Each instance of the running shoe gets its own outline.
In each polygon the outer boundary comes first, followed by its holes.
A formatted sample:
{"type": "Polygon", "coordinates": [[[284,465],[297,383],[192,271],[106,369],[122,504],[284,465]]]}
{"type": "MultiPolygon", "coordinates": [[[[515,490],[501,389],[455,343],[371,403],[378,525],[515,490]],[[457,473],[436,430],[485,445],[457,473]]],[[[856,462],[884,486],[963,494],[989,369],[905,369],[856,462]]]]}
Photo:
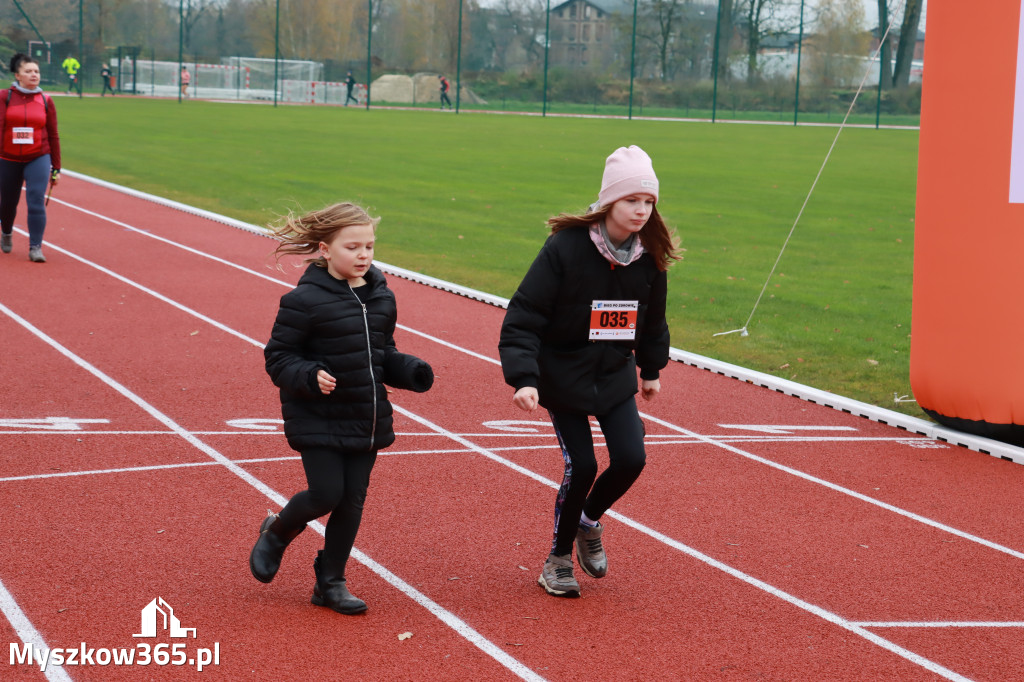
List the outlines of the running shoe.
{"type": "Polygon", "coordinates": [[[12,234],[0,234],[0,250],[4,253],[10,253],[12,250],[12,234]]]}
{"type": "Polygon", "coordinates": [[[29,257],[30,261],[40,263],[46,262],[46,259],[42,251],[41,245],[36,247],[30,247],[29,252],[29,257]]]}
{"type": "Polygon", "coordinates": [[[538,583],[551,595],[563,597],[578,597],[580,593],[580,587],[573,574],[573,566],[571,554],[559,555],[552,554],[547,558],[541,574],[538,579],[538,583]]]}
{"type": "Polygon", "coordinates": [[[576,553],[581,569],[589,576],[595,578],[604,577],[607,573],[607,558],[602,543],[603,525],[599,524],[593,527],[580,523],[575,540],[576,553]]]}

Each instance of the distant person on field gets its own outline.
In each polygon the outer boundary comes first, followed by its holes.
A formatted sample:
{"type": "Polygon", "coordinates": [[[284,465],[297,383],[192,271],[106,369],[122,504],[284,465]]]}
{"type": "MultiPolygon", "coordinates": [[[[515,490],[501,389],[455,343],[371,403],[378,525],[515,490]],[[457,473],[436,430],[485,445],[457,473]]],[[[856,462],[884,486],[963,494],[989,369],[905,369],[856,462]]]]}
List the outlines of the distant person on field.
{"type": "Polygon", "coordinates": [[[265,353],[266,371],[280,391],[285,435],[292,449],[299,451],[309,488],[294,495],[279,513],[262,520],[260,535],[250,554],[250,569],[255,578],[268,584],[278,571],[286,547],[312,521],[329,513],[323,549],[315,556],[312,603],[347,615],[365,612],[367,603],[351,595],[346,585],[345,568],[359,528],[370,476],[378,451],[394,443],[393,412],[386,386],[423,392],[433,384],[433,370],[424,360],[398,352],[393,338],[397,316],[396,301],[383,273],[372,264],[377,221],[355,204],[339,203],[300,217],[290,216],[274,233],[280,241],[276,254],[309,255],[307,267],[295,289],[283,296],[265,353]]]}
{"type": "Polygon", "coordinates": [[[111,67],[106,63],[102,63],[101,74],[103,81],[103,89],[100,96],[105,96],[108,89],[112,95],[116,94],[111,82],[112,74],[111,67]]]}
{"type": "Polygon", "coordinates": [[[452,109],[452,103],[448,95],[450,87],[449,81],[442,75],[439,75],[441,109],[444,110],[446,102],[449,109],[452,109]]]}
{"type": "Polygon", "coordinates": [[[636,403],[638,366],[643,399],[653,400],[661,390],[659,375],[669,360],[669,332],[666,320],[667,270],[676,257],[676,239],[656,209],[660,186],[649,157],[640,147],[619,148],[607,158],[598,200],[584,215],[561,214],[548,220],[551,233],[509,303],[500,334],[499,351],[505,381],[515,389],[513,404],[528,412],[544,406],[552,422],[565,465],[563,481],[556,497],[553,543],[537,582],[551,595],[576,598],[581,592],[573,571],[573,547],[583,572],[596,579],[606,575],[608,567],[600,518],[636,481],[645,465],[644,430],[636,403]],[[590,416],[595,416],[606,441],[610,465],[599,477],[590,416]]]}
{"type": "Polygon", "coordinates": [[[181,70],[180,77],[180,81],[181,93],[182,97],[188,97],[188,87],[190,83],[191,76],[187,68],[183,66],[181,70]]]}
{"type": "Polygon", "coordinates": [[[40,89],[40,71],[38,61],[27,55],[18,52],[11,60],[10,67],[16,82],[8,89],[0,92],[0,129],[3,133],[0,148],[0,251],[5,254],[12,252],[14,221],[24,182],[27,207],[27,223],[29,235],[29,259],[34,262],[45,262],[42,246],[46,224],[45,195],[49,184],[58,184],[61,164],[57,117],[53,101],[40,89]]]}
{"type": "Polygon", "coordinates": [[[347,94],[345,104],[346,108],[348,106],[348,102],[351,101],[358,105],[358,100],[353,94],[353,89],[357,82],[349,70],[345,82],[347,90],[347,94]]]}
{"type": "Polygon", "coordinates": [[[69,54],[62,63],[62,68],[66,73],[68,77],[68,86],[66,94],[78,89],[77,78],[77,74],[81,66],[78,60],[73,56],[69,54]]]}

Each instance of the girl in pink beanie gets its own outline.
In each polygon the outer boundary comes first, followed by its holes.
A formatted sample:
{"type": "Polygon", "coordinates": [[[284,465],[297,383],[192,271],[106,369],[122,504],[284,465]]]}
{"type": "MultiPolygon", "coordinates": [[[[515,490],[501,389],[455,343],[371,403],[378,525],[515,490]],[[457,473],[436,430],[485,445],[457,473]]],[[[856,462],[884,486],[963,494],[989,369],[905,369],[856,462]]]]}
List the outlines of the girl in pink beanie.
{"type": "Polygon", "coordinates": [[[602,541],[604,527],[598,520],[634,484],[645,464],[644,431],[635,400],[639,366],[641,395],[651,401],[660,391],[659,375],[669,359],[669,333],[665,315],[668,267],[678,258],[676,239],[656,209],[660,188],[650,157],[637,146],[617,148],[607,159],[598,200],[582,215],[561,214],[548,220],[551,233],[511,300],[502,326],[499,349],[505,381],[515,389],[514,405],[531,412],[540,405],[548,410],[561,449],[566,471],[556,498],[553,544],[537,582],[552,596],[578,597],[581,589],[573,573],[573,548],[582,571],[594,579],[607,575],[608,564],[602,541]],[[606,441],[610,465],[599,477],[589,416],[596,417],[606,441]]]}

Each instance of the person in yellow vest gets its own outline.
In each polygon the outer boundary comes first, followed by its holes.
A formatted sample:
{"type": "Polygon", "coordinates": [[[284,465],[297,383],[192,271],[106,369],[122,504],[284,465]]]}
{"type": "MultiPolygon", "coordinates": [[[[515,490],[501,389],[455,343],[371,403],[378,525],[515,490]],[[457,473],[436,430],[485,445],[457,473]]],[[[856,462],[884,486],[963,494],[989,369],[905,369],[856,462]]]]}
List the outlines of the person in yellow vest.
{"type": "Polygon", "coordinates": [[[81,66],[78,60],[73,56],[69,54],[62,63],[62,69],[67,73],[69,80],[68,87],[66,92],[70,93],[73,89],[77,89],[77,73],[81,66]]]}

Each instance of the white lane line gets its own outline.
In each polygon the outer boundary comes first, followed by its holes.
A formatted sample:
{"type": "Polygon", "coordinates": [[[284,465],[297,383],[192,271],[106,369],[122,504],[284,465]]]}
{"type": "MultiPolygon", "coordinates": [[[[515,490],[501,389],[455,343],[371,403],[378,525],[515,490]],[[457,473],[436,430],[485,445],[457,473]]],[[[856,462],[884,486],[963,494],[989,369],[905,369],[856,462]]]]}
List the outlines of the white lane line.
{"type": "MultiPolygon", "coordinates": [[[[242,271],[269,281],[291,287],[293,285],[255,270],[242,266],[236,263],[190,247],[129,224],[53,197],[52,201],[96,218],[116,225],[124,229],[155,240],[190,253],[242,271]]],[[[22,234],[28,234],[23,232],[19,229],[22,234]]]]}
{"type": "MultiPolygon", "coordinates": [[[[53,472],[0,477],[0,483],[76,477],[169,470],[219,465],[214,461],[203,461],[201,462],[188,462],[159,465],[142,465],[131,467],[53,472]]],[[[475,454],[475,451],[464,448],[452,449],[417,450],[391,450],[377,453],[379,457],[438,455],[475,454]]],[[[302,459],[297,456],[288,456],[230,460],[238,464],[271,463],[296,461],[302,459]]],[[[559,450],[556,444],[546,446],[526,446],[502,448],[491,448],[492,451],[517,450],[537,451],[538,449],[559,450]]]]}
{"type": "MultiPolygon", "coordinates": [[[[49,647],[2,582],[0,580],[0,610],[11,624],[21,641],[36,651],[48,651],[49,647]]],[[[71,678],[65,671],[63,666],[47,665],[43,674],[47,679],[53,682],[70,682],[71,678]]],[[[15,664],[14,658],[15,654],[10,651],[11,665],[15,664]]],[[[12,642],[9,646],[13,649],[16,645],[12,642]]],[[[31,664],[36,665],[35,660],[31,664]]]]}
{"type": "MultiPolygon", "coordinates": [[[[923,442],[933,442],[924,439],[901,437],[777,437],[700,435],[695,437],[684,437],[678,434],[647,434],[645,443],[656,445],[669,444],[707,444],[712,441],[716,443],[808,443],[812,444],[831,443],[893,442],[915,447],[910,443],[923,442]]],[[[153,430],[69,430],[60,429],[30,430],[6,429],[0,426],[0,437],[8,435],[61,436],[94,436],[105,435],[128,436],[159,436],[174,435],[167,431],[153,430]]],[[[493,439],[548,440],[554,438],[554,434],[536,433],[461,433],[462,436],[493,439]]],[[[257,431],[241,430],[224,431],[214,430],[193,430],[193,434],[199,436],[282,436],[284,431],[261,430],[257,431]]],[[[403,438],[439,438],[437,433],[406,433],[396,432],[396,436],[403,438]]],[[[598,432],[595,436],[595,445],[604,445],[598,432]]],[[[940,443],[931,447],[948,448],[949,446],[940,443]]]]}
{"type": "MultiPolygon", "coordinates": [[[[81,470],[17,475],[0,477],[0,483],[46,479],[162,470],[216,465],[216,462],[204,461],[202,462],[188,462],[160,465],[144,465],[103,469],[81,470]]],[[[379,452],[378,457],[476,454],[475,450],[464,448],[438,448],[405,450],[389,448],[385,451],[379,452]]],[[[544,443],[540,444],[488,447],[489,452],[524,452],[559,451],[558,443],[544,443]]],[[[233,459],[236,464],[243,464],[295,461],[301,458],[297,456],[291,456],[233,459]]],[[[258,432],[231,433],[192,431],[193,436],[216,435],[240,435],[251,436],[284,435],[258,432]]],[[[150,435],[154,434],[177,437],[177,434],[167,431],[161,432],[118,432],[117,435],[150,435]]],[[[652,446],[701,443],[694,440],[670,441],[647,443],[652,446]]],[[[490,434],[464,434],[458,434],[462,438],[471,438],[490,434]]],[[[595,447],[604,447],[606,443],[595,438],[595,447]]],[[[448,439],[446,435],[434,432],[432,437],[448,439]]]]}
{"type": "Polygon", "coordinates": [[[926,621],[890,622],[886,621],[876,622],[854,622],[857,627],[872,628],[905,628],[909,629],[924,628],[1024,628],[1024,622],[1005,621],[926,621]]]}
{"type": "MultiPolygon", "coordinates": [[[[123,385],[43,332],[0,302],[0,311],[9,317],[58,352],[120,394],[193,446],[230,471],[278,505],[282,507],[287,503],[287,499],[225,456],[193,435],[168,416],[123,385]]],[[[438,604],[359,550],[354,548],[351,556],[431,613],[461,636],[521,679],[542,682],[543,678],[476,631],[464,621],[438,604]]],[[[319,522],[309,524],[323,536],[325,528],[319,522]]]]}
{"type": "MultiPolygon", "coordinates": [[[[47,248],[56,251],[97,270],[113,278],[152,296],[158,300],[197,318],[230,335],[252,344],[260,345],[260,342],[229,327],[193,309],[188,308],[165,296],[139,283],[129,279],[98,264],[75,254],[53,243],[48,241],[47,248]]],[[[19,228],[17,232],[28,235],[19,228]]]]}
{"type": "MultiPolygon", "coordinates": [[[[256,276],[261,279],[292,289],[295,285],[264,273],[189,246],[174,241],[122,221],[55,198],[53,201],[101,220],[112,223],[137,234],[190,253],[256,276]]],[[[434,342],[487,361],[495,361],[488,357],[467,348],[461,347],[425,333],[399,324],[398,329],[421,336],[434,342]]],[[[83,262],[89,262],[65,250],[53,247],[61,253],[77,258],[83,262]]],[[[18,227],[17,231],[28,238],[28,233],[18,227]]],[[[45,243],[52,247],[52,242],[45,243]]],[[[145,290],[141,285],[137,285],[141,289],[145,290]]],[[[119,280],[120,275],[115,275],[119,280]]]]}
{"type": "Polygon", "coordinates": [[[1024,552],[1019,551],[966,532],[929,518],[876,499],[853,490],[762,457],[722,442],[708,439],[684,428],[652,416],[645,415],[646,418],[658,424],[675,430],[689,437],[704,440],[709,444],[807,481],[854,498],[906,518],[1014,557],[1018,559],[1024,559],[1024,552]]]}
{"type": "MultiPolygon", "coordinates": [[[[825,609],[805,601],[682,543],[628,517],[610,509],[605,514],[662,543],[794,606],[863,638],[882,648],[949,680],[965,681],[969,679],[959,674],[877,635],[825,609]]],[[[453,433],[434,423],[395,404],[395,410],[485,457],[527,476],[557,491],[561,485],[549,479],[500,456],[491,451],[453,433]]]]}

